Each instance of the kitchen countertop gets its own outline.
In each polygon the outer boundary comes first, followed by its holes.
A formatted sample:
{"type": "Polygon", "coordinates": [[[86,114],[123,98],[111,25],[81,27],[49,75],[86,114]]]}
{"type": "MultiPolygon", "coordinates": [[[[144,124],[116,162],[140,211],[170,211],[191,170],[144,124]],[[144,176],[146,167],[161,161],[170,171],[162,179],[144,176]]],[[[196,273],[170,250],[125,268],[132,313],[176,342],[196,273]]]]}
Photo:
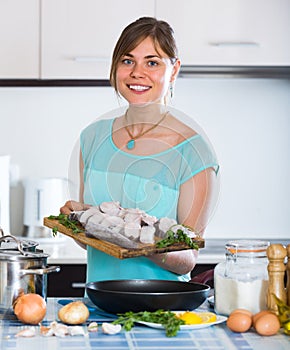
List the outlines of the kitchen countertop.
{"type": "MultiPolygon", "coordinates": [[[[37,350],[41,349],[68,350],[80,349],[87,350],[95,349],[122,350],[152,350],[161,349],[172,350],[181,349],[186,350],[201,349],[209,349],[222,350],[226,349],[251,350],[270,350],[274,349],[285,350],[290,348],[290,337],[282,333],[282,329],[276,336],[264,337],[259,335],[251,330],[245,333],[235,333],[230,331],[224,323],[206,328],[195,330],[183,330],[179,331],[176,337],[166,337],[164,330],[155,329],[142,326],[136,326],[129,332],[122,331],[121,333],[114,335],[106,335],[101,332],[100,326],[98,332],[90,333],[85,336],[45,337],[38,334],[34,337],[30,338],[26,338],[14,337],[19,331],[31,327],[18,322],[12,312],[4,314],[0,312],[0,350],[11,350],[24,349],[37,350]]],[[[48,298],[47,303],[47,314],[42,324],[46,327],[51,322],[57,320],[57,313],[59,309],[65,302],[72,301],[77,299],[68,300],[52,298],[48,298]]],[[[90,308],[90,317],[87,323],[95,320],[99,324],[112,320],[97,313],[95,309],[90,308]]],[[[203,311],[208,310],[208,304],[206,301],[197,311],[203,311]]],[[[82,327],[86,332],[86,324],[82,327]]]]}
{"type": "MultiPolygon", "coordinates": [[[[82,248],[72,239],[66,236],[58,234],[60,235],[55,238],[48,238],[32,239],[39,243],[39,248],[44,250],[45,253],[49,254],[48,263],[51,264],[86,264],[86,250],[82,248]]],[[[200,249],[198,260],[198,264],[216,264],[220,262],[225,260],[225,250],[224,246],[230,239],[206,239],[205,242],[205,248],[200,249]]],[[[269,239],[264,239],[272,243],[280,243],[286,246],[286,245],[290,243],[290,240],[282,239],[271,240],[269,239]]]]}

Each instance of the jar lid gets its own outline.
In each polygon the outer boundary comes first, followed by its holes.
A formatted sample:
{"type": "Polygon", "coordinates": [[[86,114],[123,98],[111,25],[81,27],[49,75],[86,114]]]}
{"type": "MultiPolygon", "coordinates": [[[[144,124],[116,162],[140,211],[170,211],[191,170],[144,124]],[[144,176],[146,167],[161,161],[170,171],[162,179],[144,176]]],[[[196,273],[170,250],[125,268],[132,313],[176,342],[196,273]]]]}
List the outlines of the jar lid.
{"type": "Polygon", "coordinates": [[[226,243],[225,247],[227,252],[234,255],[246,253],[244,254],[257,254],[261,253],[262,254],[266,254],[267,248],[268,247],[270,243],[268,241],[256,240],[234,240],[226,243]]]}

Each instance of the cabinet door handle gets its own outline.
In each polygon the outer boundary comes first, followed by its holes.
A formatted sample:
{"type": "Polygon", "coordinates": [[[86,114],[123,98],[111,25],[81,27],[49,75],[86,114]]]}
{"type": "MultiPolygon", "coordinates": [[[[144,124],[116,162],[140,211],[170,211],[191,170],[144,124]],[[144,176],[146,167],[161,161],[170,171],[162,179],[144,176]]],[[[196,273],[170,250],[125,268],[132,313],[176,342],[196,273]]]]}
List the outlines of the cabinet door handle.
{"type": "Polygon", "coordinates": [[[109,62],[110,59],[107,57],[99,57],[81,56],[77,56],[73,58],[74,61],[79,63],[83,63],[92,62],[90,63],[99,62],[109,62]]]}
{"type": "Polygon", "coordinates": [[[219,42],[210,42],[209,45],[219,47],[226,47],[243,46],[254,47],[258,47],[261,45],[257,42],[247,41],[221,41],[219,42]]]}
{"type": "Polygon", "coordinates": [[[71,284],[72,288],[85,288],[85,283],[81,282],[74,282],[71,284]]]}

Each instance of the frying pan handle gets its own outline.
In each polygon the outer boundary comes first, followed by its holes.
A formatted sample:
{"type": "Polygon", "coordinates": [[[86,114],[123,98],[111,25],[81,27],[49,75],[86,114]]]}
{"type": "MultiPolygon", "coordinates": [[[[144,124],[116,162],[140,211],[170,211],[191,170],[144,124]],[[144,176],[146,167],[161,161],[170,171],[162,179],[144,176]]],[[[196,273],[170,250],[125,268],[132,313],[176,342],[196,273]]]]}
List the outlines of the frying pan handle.
{"type": "Polygon", "coordinates": [[[207,270],[193,277],[190,281],[191,282],[196,282],[204,284],[206,284],[210,281],[213,281],[214,277],[214,269],[209,269],[211,270],[207,270]]]}

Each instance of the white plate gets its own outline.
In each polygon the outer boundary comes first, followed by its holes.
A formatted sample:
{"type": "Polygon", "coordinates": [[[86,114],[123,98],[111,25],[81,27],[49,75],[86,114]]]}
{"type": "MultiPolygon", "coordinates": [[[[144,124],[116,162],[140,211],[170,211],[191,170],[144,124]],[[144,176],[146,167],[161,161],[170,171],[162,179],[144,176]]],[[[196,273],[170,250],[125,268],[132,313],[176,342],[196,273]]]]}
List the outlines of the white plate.
{"type": "MultiPolygon", "coordinates": [[[[189,325],[182,325],[180,326],[180,330],[189,330],[205,328],[218,324],[225,322],[227,320],[227,316],[217,315],[217,317],[216,321],[208,323],[197,324],[189,325]]],[[[164,329],[164,327],[162,324],[147,322],[142,321],[138,321],[139,324],[145,325],[152,328],[160,329],[164,329]]]]}

